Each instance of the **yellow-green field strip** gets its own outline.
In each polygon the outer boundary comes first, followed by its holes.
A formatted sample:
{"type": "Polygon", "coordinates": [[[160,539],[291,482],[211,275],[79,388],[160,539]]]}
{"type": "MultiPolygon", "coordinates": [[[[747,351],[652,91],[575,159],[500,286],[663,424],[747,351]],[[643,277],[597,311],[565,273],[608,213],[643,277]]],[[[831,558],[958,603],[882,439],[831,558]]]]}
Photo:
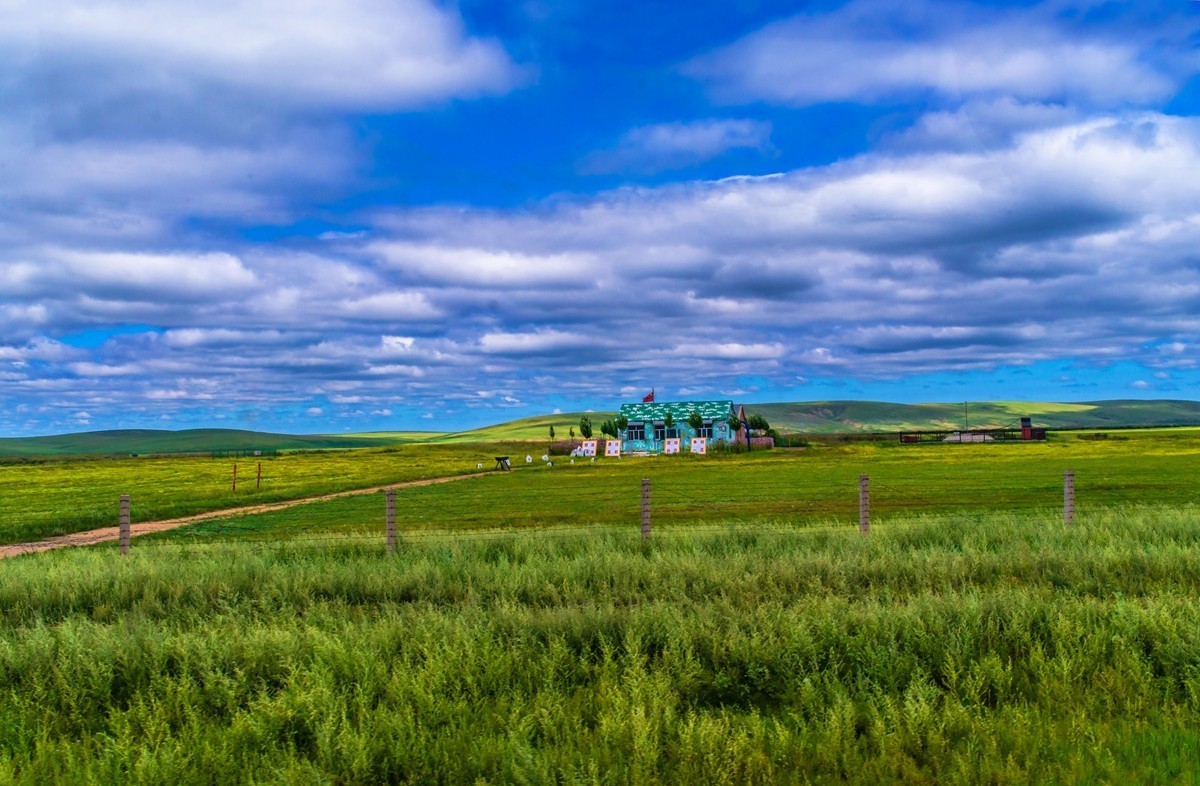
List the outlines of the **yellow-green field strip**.
{"type": "MultiPolygon", "coordinates": [[[[130,527],[131,538],[169,530],[209,520],[256,515],[334,499],[378,493],[390,488],[425,486],[462,480],[483,475],[488,473],[474,473],[435,478],[361,489],[357,489],[275,503],[215,511],[172,519],[139,523],[130,527]]],[[[0,559],[68,547],[115,541],[119,538],[119,526],[110,526],[41,540],[15,544],[0,547],[0,559]]]]}

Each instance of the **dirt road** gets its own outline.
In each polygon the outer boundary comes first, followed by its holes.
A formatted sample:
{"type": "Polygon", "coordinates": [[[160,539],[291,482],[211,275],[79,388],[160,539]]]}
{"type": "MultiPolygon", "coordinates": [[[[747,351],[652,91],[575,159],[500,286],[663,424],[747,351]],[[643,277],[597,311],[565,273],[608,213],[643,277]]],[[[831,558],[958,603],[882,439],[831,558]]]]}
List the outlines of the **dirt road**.
{"type": "MultiPolygon", "coordinates": [[[[169,530],[207,520],[255,514],[286,509],[306,504],[344,497],[378,493],[390,488],[416,487],[456,481],[487,475],[488,471],[467,474],[426,479],[345,491],[272,503],[214,511],[178,518],[132,524],[129,531],[132,537],[169,530]]],[[[119,540],[119,530],[117,525],[30,542],[0,546],[0,559],[61,548],[119,540]]]]}

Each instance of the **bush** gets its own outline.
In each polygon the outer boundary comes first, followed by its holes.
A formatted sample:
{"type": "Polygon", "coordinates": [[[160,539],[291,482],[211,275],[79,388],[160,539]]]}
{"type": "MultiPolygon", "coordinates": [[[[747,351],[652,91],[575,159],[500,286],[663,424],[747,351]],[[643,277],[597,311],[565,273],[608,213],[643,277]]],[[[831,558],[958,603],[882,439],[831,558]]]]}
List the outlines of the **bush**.
{"type": "Polygon", "coordinates": [[[568,441],[558,441],[550,444],[547,453],[552,456],[562,456],[569,455],[573,449],[577,448],[579,444],[568,441]]]}

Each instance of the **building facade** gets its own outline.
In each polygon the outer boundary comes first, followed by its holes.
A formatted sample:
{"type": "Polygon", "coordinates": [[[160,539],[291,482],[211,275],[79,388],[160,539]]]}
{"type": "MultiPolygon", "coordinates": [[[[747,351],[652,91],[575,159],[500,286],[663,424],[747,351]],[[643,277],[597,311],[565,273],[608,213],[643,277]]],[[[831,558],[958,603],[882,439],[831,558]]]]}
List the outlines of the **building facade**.
{"type": "Polygon", "coordinates": [[[665,440],[669,438],[680,438],[683,451],[689,450],[692,437],[704,437],[711,444],[718,441],[731,442],[734,438],[727,421],[735,412],[732,400],[718,401],[692,401],[637,403],[621,405],[620,412],[628,421],[627,427],[619,432],[623,452],[658,452],[663,450],[665,440]],[[699,413],[704,422],[697,433],[687,422],[693,412],[699,413]],[[673,422],[669,429],[666,424],[668,412],[673,422]]]}

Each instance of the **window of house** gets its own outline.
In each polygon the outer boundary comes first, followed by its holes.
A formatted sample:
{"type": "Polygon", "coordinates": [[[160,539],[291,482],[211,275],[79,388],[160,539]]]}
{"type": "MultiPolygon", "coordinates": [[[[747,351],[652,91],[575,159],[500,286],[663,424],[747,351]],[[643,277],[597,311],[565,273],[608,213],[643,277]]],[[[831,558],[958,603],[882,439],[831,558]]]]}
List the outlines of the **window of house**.
{"type": "Polygon", "coordinates": [[[626,431],[626,440],[644,440],[646,437],[645,427],[644,423],[631,423],[628,424],[626,431]]]}
{"type": "Polygon", "coordinates": [[[663,440],[666,436],[666,432],[665,425],[659,421],[653,424],[653,430],[654,440],[659,441],[663,440]]]}
{"type": "Polygon", "coordinates": [[[703,438],[711,439],[713,435],[713,420],[705,420],[695,436],[703,438]]]}

